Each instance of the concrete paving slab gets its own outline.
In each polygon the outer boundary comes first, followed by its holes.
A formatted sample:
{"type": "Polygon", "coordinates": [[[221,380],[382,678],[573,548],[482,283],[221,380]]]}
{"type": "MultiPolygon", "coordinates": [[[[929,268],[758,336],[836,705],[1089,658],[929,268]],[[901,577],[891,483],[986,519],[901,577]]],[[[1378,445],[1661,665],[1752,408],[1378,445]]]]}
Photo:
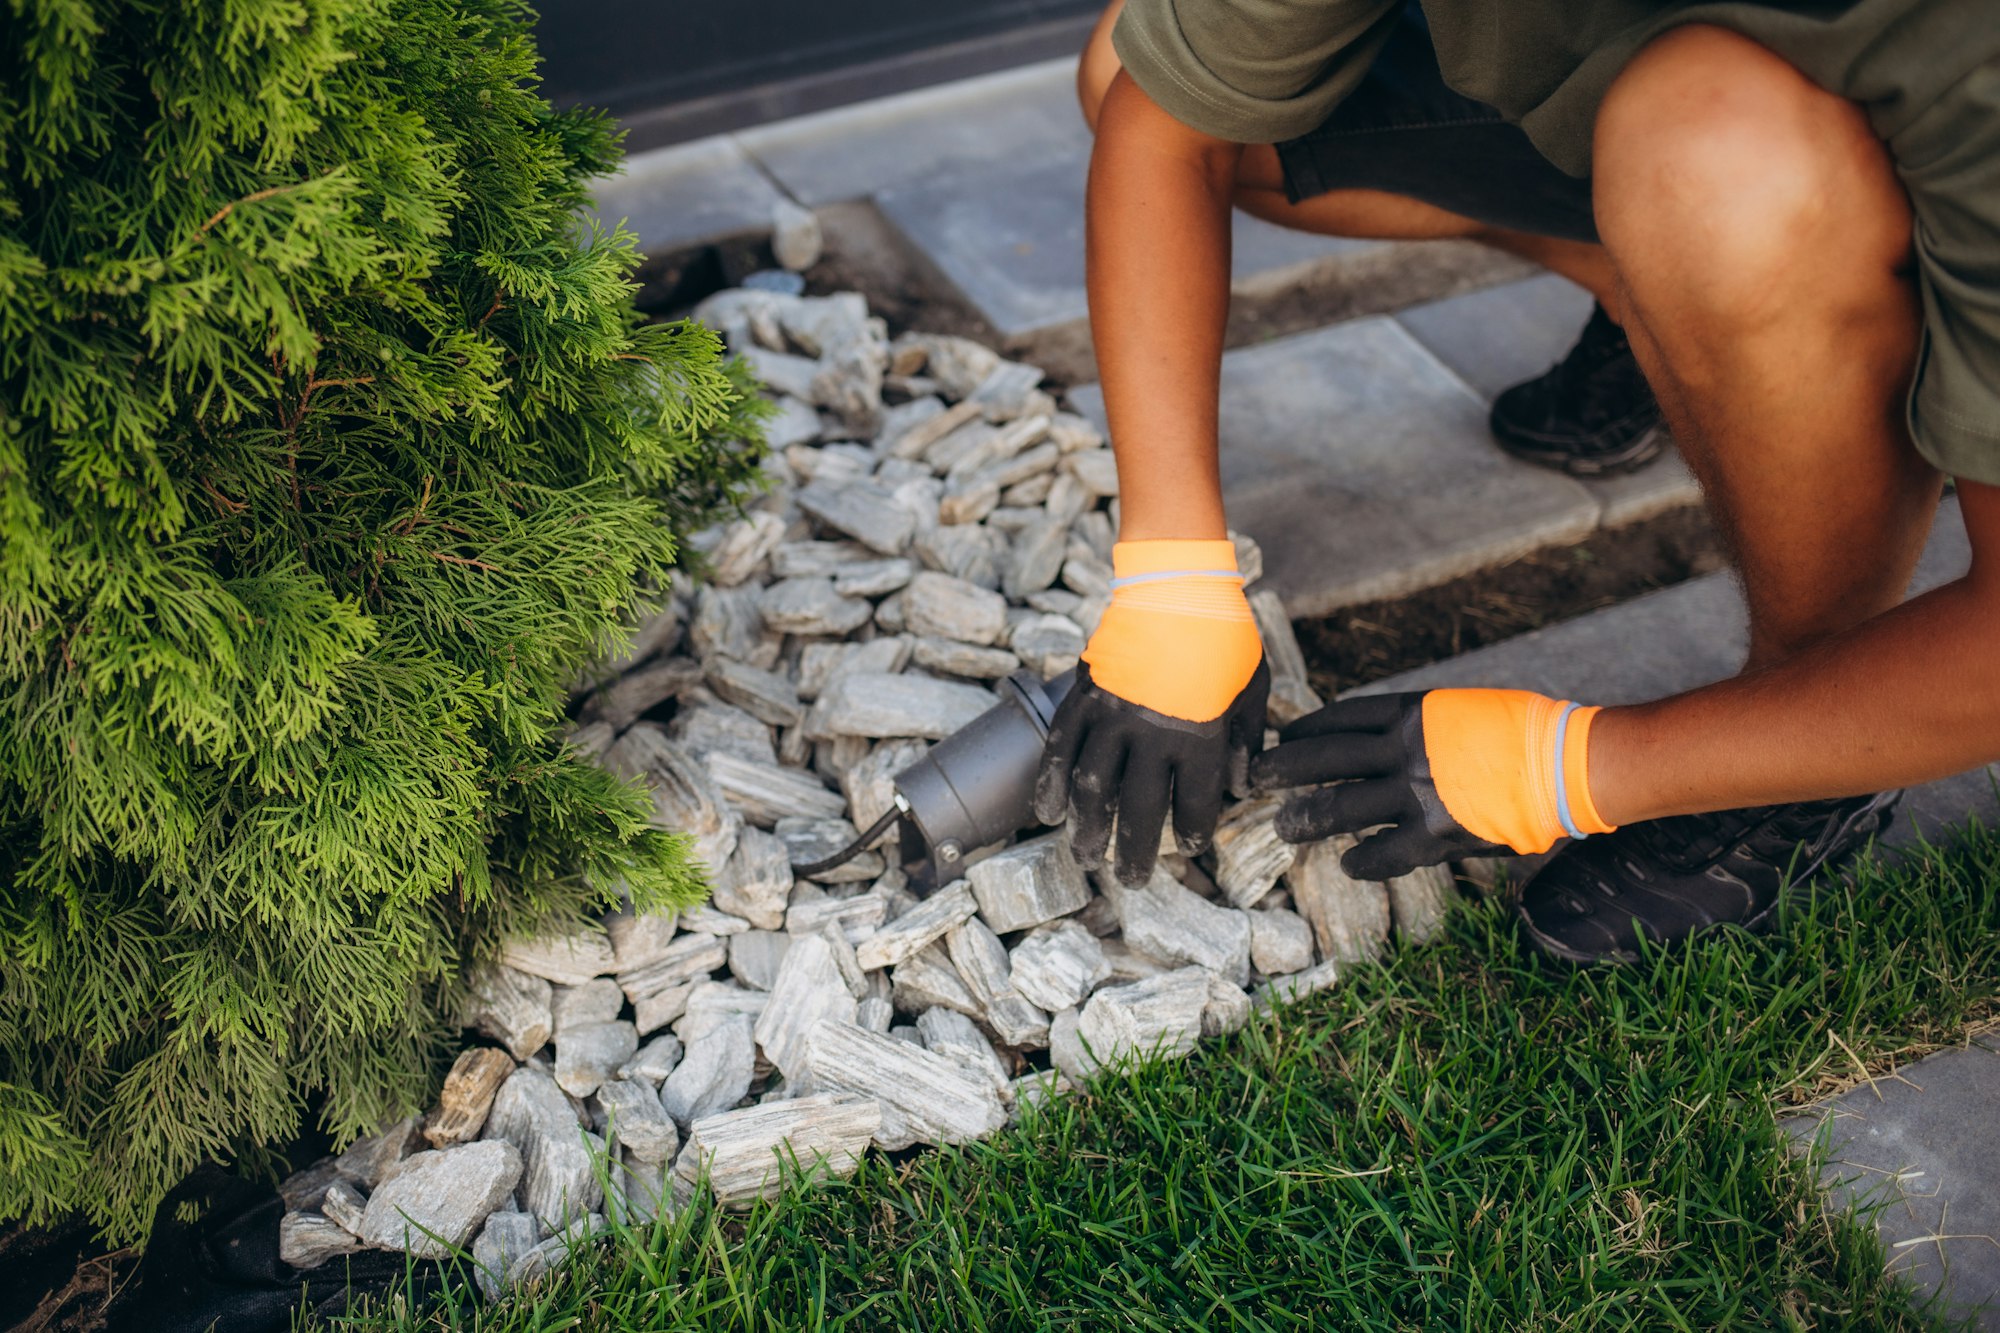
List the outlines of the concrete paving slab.
{"type": "MultiPolygon", "coordinates": [[[[1530,689],[1557,697],[1610,705],[1640,702],[1679,693],[1735,674],[1747,650],[1747,621],[1741,594],[1731,575],[1719,572],[1451,659],[1361,687],[1351,693],[1366,694],[1466,685],[1530,689]]],[[[1974,814],[1990,824],[2000,820],[2000,765],[1911,789],[1885,842],[1900,847],[1921,837],[1934,838],[1974,814]]],[[[1970,564],[1970,550],[1955,498],[1946,498],[1911,588],[1912,596],[1959,577],[1970,564]]]]}
{"type": "Polygon", "coordinates": [[[861,198],[946,175],[960,175],[1089,151],[1090,135],[1077,106],[1074,84],[1076,61],[1072,56],[884,98],[739,132],[735,141],[799,201],[809,206],[861,198]]]}
{"type": "MultiPolygon", "coordinates": [[[[1222,363],[1221,468],[1230,520],[1264,546],[1266,579],[1294,617],[1325,614],[1341,606],[1408,593],[1549,544],[1580,539],[1597,525],[1598,506],[1574,480],[1508,458],[1489,443],[1480,400],[1391,318],[1373,317],[1229,352],[1222,363]]],[[[1102,392],[1094,384],[1070,391],[1071,404],[1103,425],[1102,392]]]]}
{"type": "MultiPolygon", "coordinates": [[[[947,170],[876,193],[877,208],[950,279],[1002,336],[1016,340],[1042,329],[1085,321],[1084,206],[1089,149],[1087,141],[1067,151],[1038,155],[981,170],[947,170]]],[[[1235,218],[1233,280],[1236,286],[1265,288],[1313,270],[1322,263],[1372,254],[1388,243],[1309,236],[1240,214],[1235,218]]]]}
{"type": "MultiPolygon", "coordinates": [[[[1593,302],[1587,291],[1557,274],[1544,273],[1528,279],[1410,307],[1395,316],[1414,337],[1471,386],[1488,405],[1502,390],[1547,371],[1569,351],[1589,316],[1593,302]]],[[[1602,506],[1601,525],[1614,528],[1700,501],[1699,487],[1678,456],[1670,452],[1636,473],[1582,482],[1602,506]]]]}
{"type": "Polygon", "coordinates": [[[598,214],[609,223],[624,217],[639,239],[641,253],[659,253],[743,232],[769,230],[772,208],[781,196],[777,188],[731,138],[714,138],[637,154],[628,159],[624,174],[599,183],[593,191],[598,214]]]}
{"type": "Polygon", "coordinates": [[[1889,1269],[1925,1292],[1940,1293],[1940,1314],[2000,1333],[2000,1136],[1993,1131],[2000,1106],[2000,1056],[1991,1034],[1962,1048],[1938,1052],[1780,1123],[1801,1150],[1817,1141],[1828,1153],[1819,1177],[1836,1206],[1858,1209],[1872,1219],[1889,1257],[1889,1269]]]}
{"type": "Polygon", "coordinates": [[[1587,291],[1557,274],[1543,273],[1527,279],[1407,308],[1395,317],[1413,336],[1466,382],[1488,403],[1503,390],[1549,369],[1570,349],[1588,318],[1594,302],[1587,291]]]}

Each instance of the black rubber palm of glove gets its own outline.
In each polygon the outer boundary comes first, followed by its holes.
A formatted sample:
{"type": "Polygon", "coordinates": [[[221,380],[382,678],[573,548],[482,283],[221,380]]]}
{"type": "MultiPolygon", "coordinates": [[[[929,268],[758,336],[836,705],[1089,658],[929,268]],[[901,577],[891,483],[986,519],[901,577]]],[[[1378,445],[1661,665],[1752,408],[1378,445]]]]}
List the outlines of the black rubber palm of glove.
{"type": "Polygon", "coordinates": [[[1247,793],[1249,763],[1261,748],[1270,680],[1267,664],[1260,661],[1249,682],[1220,717],[1202,724],[1174,718],[1134,704],[1093,684],[1087,663],[1079,665],[1077,679],[1052,720],[1038,776],[1035,801],[1036,818],[1051,825],[1070,817],[1072,850],[1086,868],[1101,864],[1109,846],[1115,814],[1117,833],[1115,872],[1121,882],[1137,886],[1151,878],[1162,830],[1170,808],[1178,844],[1185,855],[1196,855],[1209,847],[1227,795],[1247,793]]]}
{"type": "Polygon", "coordinates": [[[1357,880],[1382,881],[1449,860],[1508,851],[1469,832],[1447,811],[1432,780],[1425,740],[1422,704],[1426,691],[1337,701],[1283,728],[1278,746],[1256,757],[1251,767],[1252,786],[1260,792],[1311,786],[1317,788],[1289,798],[1276,816],[1275,829],[1287,842],[1302,843],[1383,826],[1389,827],[1358,842],[1341,857],[1342,868],[1357,880]]]}

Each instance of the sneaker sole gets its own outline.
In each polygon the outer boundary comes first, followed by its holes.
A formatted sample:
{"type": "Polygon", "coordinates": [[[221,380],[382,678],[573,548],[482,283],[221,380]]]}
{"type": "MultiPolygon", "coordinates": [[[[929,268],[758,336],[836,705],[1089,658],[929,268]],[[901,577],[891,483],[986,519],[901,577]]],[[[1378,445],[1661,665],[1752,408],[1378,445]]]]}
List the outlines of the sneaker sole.
{"type": "MultiPolygon", "coordinates": [[[[1891,824],[1902,793],[1899,789],[1856,809],[1825,842],[1826,848],[1847,848],[1839,860],[1843,862],[1863,850],[1868,840],[1879,837],[1891,824]],[[1873,821],[1874,827],[1862,838],[1849,842],[1863,821],[1873,821]]],[[[1818,876],[1833,858],[1830,850],[1820,852],[1795,869],[1785,887],[1763,911],[1742,922],[1722,922],[1690,933],[1688,940],[1719,930],[1738,929],[1755,935],[1765,932],[1786,897],[1818,876]]],[[[1580,967],[1609,962],[1626,966],[1639,962],[1639,954],[1623,948],[1595,954],[1578,951],[1540,932],[1522,907],[1517,904],[1516,913],[1531,944],[1543,955],[1580,967]]]]}
{"type": "Polygon", "coordinates": [[[1615,453],[1595,456],[1580,456],[1559,446],[1526,441],[1495,434],[1495,439],[1503,451],[1524,461],[1556,470],[1575,477],[1590,478],[1627,474],[1650,464],[1664,451],[1670,435],[1663,423],[1656,423],[1615,453]]]}

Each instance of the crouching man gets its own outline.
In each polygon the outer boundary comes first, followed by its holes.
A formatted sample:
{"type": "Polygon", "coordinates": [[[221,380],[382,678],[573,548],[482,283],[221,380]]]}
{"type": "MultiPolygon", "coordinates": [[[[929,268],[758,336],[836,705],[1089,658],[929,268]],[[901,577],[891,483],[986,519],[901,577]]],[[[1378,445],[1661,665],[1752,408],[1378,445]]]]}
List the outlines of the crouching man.
{"type": "MultiPolygon", "coordinates": [[[[1642,936],[1669,943],[1716,924],[1761,925],[1783,881],[1840,863],[1887,823],[1899,789],[2000,758],[2000,24],[1981,0],[1865,0],[1812,6],[1601,0],[1427,0],[1424,51],[1443,90],[1484,115],[1413,114],[1371,92],[1416,22],[1396,0],[1131,0],[1103,23],[1082,64],[1082,96],[1097,133],[1088,192],[1091,318],[1123,497],[1113,597],[1053,727],[1036,794],[1040,818],[1070,817],[1081,858],[1114,857],[1121,879],[1144,879],[1167,818],[1190,854],[1207,845],[1227,790],[1294,789],[1278,829],[1295,842],[1378,828],[1344,858],[1350,873],[1375,880],[1464,855],[1563,847],[1526,886],[1520,912],[1536,945],[1573,962],[1632,957],[1642,936]],[[1215,436],[1233,204],[1282,223],[1348,235],[1472,235],[1537,258],[1588,285],[1625,338],[1731,549],[1752,617],[1749,660],[1736,678],[1654,703],[1603,709],[1516,691],[1457,689],[1338,702],[1288,728],[1276,750],[1259,755],[1267,673],[1225,530],[1215,436]],[[1974,557],[1966,578],[1904,602],[1945,475],[1954,476],[1974,557]]],[[[1571,432],[1571,452],[1621,447],[1571,432]]]]}

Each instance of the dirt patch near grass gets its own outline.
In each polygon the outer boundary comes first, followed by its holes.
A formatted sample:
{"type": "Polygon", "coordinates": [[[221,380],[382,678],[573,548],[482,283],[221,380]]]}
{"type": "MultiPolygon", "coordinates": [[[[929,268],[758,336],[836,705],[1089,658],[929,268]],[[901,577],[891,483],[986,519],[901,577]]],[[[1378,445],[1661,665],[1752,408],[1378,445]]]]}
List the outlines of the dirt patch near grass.
{"type": "Polygon", "coordinates": [[[1690,508],[1671,511],[1619,529],[1598,531],[1580,543],[1547,548],[1509,563],[1404,597],[1345,608],[1328,616],[1294,622],[1314,688],[1329,700],[1339,692],[1442,660],[1723,568],[1726,559],[1718,536],[1702,509],[1690,508]]]}

